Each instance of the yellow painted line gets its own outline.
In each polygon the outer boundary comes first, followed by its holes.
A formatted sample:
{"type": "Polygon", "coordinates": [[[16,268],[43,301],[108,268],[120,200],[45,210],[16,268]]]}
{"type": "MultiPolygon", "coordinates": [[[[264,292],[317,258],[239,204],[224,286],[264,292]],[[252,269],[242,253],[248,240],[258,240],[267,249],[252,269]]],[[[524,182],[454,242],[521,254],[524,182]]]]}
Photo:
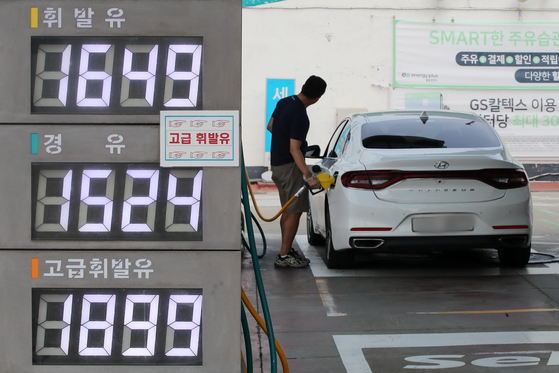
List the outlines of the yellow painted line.
{"type": "Polygon", "coordinates": [[[347,313],[341,313],[337,311],[337,307],[331,294],[330,294],[327,282],[327,279],[316,279],[317,287],[324,306],[327,312],[327,316],[334,317],[347,316],[347,313]]]}
{"type": "Polygon", "coordinates": [[[519,309],[517,310],[497,310],[475,311],[458,311],[436,312],[412,312],[409,314],[433,315],[438,315],[459,314],[488,314],[511,313],[517,313],[540,312],[555,312],[559,311],[559,309],[519,309]]]}
{"type": "Polygon", "coordinates": [[[30,22],[31,28],[38,28],[38,8],[36,7],[32,7],[31,10],[31,18],[30,22]]]}

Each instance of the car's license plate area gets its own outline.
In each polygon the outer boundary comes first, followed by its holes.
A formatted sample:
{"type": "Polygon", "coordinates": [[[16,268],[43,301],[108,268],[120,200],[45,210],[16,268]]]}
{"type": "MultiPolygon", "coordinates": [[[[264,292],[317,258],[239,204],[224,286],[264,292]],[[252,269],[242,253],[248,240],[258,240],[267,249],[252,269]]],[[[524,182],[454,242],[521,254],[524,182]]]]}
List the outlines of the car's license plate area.
{"type": "Polygon", "coordinates": [[[412,218],[412,231],[415,232],[437,233],[446,232],[474,231],[474,221],[475,219],[472,215],[464,214],[458,215],[440,215],[428,217],[422,217],[412,218]]]}

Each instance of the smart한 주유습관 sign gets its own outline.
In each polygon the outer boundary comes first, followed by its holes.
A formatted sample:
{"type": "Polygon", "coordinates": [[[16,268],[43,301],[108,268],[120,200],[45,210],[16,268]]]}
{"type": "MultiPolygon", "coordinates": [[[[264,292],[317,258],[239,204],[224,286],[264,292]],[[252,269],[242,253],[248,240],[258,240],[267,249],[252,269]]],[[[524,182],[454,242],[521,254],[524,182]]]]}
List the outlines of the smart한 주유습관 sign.
{"type": "Polygon", "coordinates": [[[394,50],[394,76],[393,83],[395,87],[470,88],[492,89],[497,88],[532,89],[559,89],[559,23],[429,23],[394,20],[395,45],[394,50]]]}

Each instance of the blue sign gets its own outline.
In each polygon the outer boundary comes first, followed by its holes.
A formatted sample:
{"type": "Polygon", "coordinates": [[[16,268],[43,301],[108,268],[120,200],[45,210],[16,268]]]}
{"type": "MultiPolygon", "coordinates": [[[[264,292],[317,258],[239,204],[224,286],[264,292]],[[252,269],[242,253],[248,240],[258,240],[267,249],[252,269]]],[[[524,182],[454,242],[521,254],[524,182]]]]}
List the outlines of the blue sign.
{"type": "MultiPolygon", "coordinates": [[[[267,88],[266,115],[266,119],[265,126],[267,127],[270,119],[276,106],[278,101],[283,98],[293,95],[295,91],[295,79],[267,79],[267,88]]],[[[269,153],[271,150],[271,133],[266,130],[266,143],[265,152],[269,153]]]]}

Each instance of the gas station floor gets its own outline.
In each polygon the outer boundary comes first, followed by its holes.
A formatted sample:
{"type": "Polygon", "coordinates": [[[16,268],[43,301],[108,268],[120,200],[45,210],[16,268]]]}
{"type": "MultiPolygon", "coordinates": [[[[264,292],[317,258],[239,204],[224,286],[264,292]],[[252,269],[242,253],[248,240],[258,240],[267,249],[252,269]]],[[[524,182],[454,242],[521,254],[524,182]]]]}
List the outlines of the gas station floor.
{"type": "MultiPolygon", "coordinates": [[[[447,361],[448,367],[462,366],[461,372],[484,372],[479,364],[501,370],[504,363],[500,356],[521,355],[516,360],[531,359],[531,365],[539,365],[538,372],[555,372],[559,359],[555,351],[559,351],[559,247],[559,194],[554,191],[533,192],[534,212],[533,261],[525,269],[500,268],[495,251],[483,250],[465,253],[432,253],[428,255],[382,255],[357,257],[354,269],[328,270],[324,263],[324,246],[309,246],[307,240],[304,214],[294,247],[312,261],[309,267],[300,269],[274,268],[273,263],[279,250],[281,239],[278,222],[260,222],[266,235],[267,253],[259,261],[275,336],[286,356],[290,372],[344,372],[353,373],[406,372],[410,369],[435,369],[435,361],[412,364],[421,355],[454,355],[454,360],[447,361]],[[532,337],[524,338],[526,333],[534,333],[532,337]],[[448,338],[451,342],[439,342],[448,338]]],[[[253,372],[272,372],[267,337],[247,312],[251,332],[253,372]]],[[[258,297],[251,257],[245,250],[242,262],[242,287],[262,318],[262,309],[258,297]]],[[[265,192],[257,191],[255,195],[261,213],[266,217],[274,216],[281,206],[274,189],[265,192]]],[[[262,241],[255,226],[258,253],[262,253],[262,241]]],[[[277,372],[284,372],[278,356],[277,372]]]]}

